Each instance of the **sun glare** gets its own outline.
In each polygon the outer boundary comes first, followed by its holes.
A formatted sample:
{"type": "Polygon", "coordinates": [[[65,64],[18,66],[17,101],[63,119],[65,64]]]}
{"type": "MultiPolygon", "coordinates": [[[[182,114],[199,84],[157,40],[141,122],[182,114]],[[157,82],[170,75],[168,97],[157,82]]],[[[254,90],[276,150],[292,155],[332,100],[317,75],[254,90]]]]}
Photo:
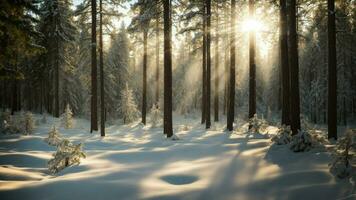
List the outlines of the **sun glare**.
{"type": "Polygon", "coordinates": [[[249,18],[251,19],[246,19],[242,24],[242,28],[241,28],[243,32],[248,32],[255,31],[255,32],[263,30],[264,26],[263,23],[255,19],[253,19],[249,18]]]}

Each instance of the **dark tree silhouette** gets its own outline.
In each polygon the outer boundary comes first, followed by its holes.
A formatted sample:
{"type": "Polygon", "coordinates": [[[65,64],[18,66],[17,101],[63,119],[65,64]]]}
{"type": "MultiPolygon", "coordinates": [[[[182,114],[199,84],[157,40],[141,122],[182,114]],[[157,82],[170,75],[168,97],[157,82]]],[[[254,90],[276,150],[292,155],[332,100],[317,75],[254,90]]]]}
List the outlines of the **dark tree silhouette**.
{"type": "Polygon", "coordinates": [[[329,77],[328,84],[328,138],[332,138],[337,139],[337,69],[336,46],[336,42],[335,19],[335,0],[328,0],[328,57],[328,79],[329,77]]]}
{"type": "Polygon", "coordinates": [[[171,0],[164,0],[163,4],[164,8],[164,134],[168,135],[166,136],[170,138],[173,134],[172,115],[172,49],[171,42],[172,38],[171,27],[172,23],[171,22],[171,0]]]}
{"type": "Polygon", "coordinates": [[[229,92],[228,108],[227,113],[227,129],[232,132],[233,128],[234,115],[235,93],[235,45],[235,19],[236,15],[235,10],[236,2],[235,0],[231,0],[231,9],[230,30],[230,71],[229,92]]]}

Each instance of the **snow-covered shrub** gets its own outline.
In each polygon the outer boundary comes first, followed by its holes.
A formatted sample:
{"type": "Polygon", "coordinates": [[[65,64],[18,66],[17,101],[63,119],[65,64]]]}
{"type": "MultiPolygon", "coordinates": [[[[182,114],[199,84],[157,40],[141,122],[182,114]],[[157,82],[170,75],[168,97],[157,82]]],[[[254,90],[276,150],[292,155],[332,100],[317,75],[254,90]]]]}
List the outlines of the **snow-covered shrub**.
{"type": "Polygon", "coordinates": [[[32,134],[35,127],[35,122],[33,116],[34,115],[30,112],[26,112],[24,115],[24,134],[32,134]]]}
{"type": "Polygon", "coordinates": [[[150,116],[152,127],[156,127],[158,126],[160,122],[162,117],[161,116],[161,111],[158,105],[156,104],[154,104],[151,109],[150,113],[151,117],[150,116]]]}
{"type": "Polygon", "coordinates": [[[308,151],[312,149],[314,149],[325,150],[324,146],[328,143],[328,141],[325,136],[325,134],[321,132],[314,129],[308,130],[303,129],[298,131],[298,134],[292,136],[292,139],[290,143],[290,149],[295,152],[301,152],[308,151]]]}
{"type": "Polygon", "coordinates": [[[15,134],[22,133],[23,131],[23,123],[22,116],[18,114],[16,115],[10,115],[8,119],[3,121],[3,128],[2,132],[8,134],[15,134]]]}
{"type": "Polygon", "coordinates": [[[290,143],[290,149],[295,152],[299,152],[308,151],[312,148],[313,143],[312,141],[312,137],[308,131],[304,130],[299,130],[297,135],[292,136],[292,139],[290,143]]]}
{"type": "Polygon", "coordinates": [[[351,175],[352,169],[352,162],[355,155],[356,147],[356,130],[348,130],[345,135],[345,136],[339,139],[333,153],[333,159],[331,163],[329,164],[330,168],[330,172],[340,179],[345,178],[351,175]]]}
{"type": "Polygon", "coordinates": [[[257,114],[253,114],[255,115],[253,117],[249,119],[250,132],[259,133],[264,132],[267,127],[268,126],[266,121],[262,118],[258,118],[257,114]]]}
{"type": "Polygon", "coordinates": [[[57,151],[53,154],[53,158],[52,159],[48,161],[48,168],[50,173],[55,174],[67,167],[74,165],[79,165],[80,163],[80,159],[86,157],[85,153],[82,150],[82,144],[72,144],[69,140],[65,139],[63,139],[57,147],[57,151]]]}
{"type": "Polygon", "coordinates": [[[66,111],[62,114],[61,119],[63,126],[67,129],[73,128],[74,121],[73,118],[73,113],[69,105],[70,104],[67,104],[65,110],[66,111]]]}
{"type": "Polygon", "coordinates": [[[47,143],[52,146],[56,146],[60,144],[62,140],[61,136],[59,132],[56,128],[54,125],[48,134],[48,137],[44,139],[46,143],[47,143]]]}
{"type": "Polygon", "coordinates": [[[6,125],[10,120],[11,114],[10,110],[6,109],[5,111],[0,113],[0,131],[5,133],[5,129],[6,125]]]}
{"type": "Polygon", "coordinates": [[[119,112],[120,111],[123,118],[124,124],[132,122],[138,117],[139,113],[137,106],[134,101],[133,93],[131,89],[130,90],[127,83],[126,86],[124,90],[122,91],[121,96],[121,104],[119,108],[119,112]]]}
{"type": "Polygon", "coordinates": [[[276,144],[278,145],[282,145],[289,144],[291,142],[292,138],[291,134],[292,134],[290,126],[282,125],[278,130],[277,134],[274,136],[273,136],[271,140],[276,144]]]}

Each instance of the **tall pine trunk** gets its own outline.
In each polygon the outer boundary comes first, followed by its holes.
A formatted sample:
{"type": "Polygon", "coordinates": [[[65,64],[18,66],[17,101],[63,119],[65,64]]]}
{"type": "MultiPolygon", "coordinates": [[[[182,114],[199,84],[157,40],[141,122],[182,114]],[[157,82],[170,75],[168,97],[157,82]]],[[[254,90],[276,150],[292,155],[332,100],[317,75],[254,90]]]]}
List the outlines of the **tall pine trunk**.
{"type": "Polygon", "coordinates": [[[299,72],[298,49],[297,25],[296,0],[290,0],[289,19],[289,52],[290,78],[291,89],[290,93],[291,99],[290,104],[291,102],[291,128],[293,135],[297,134],[300,129],[300,106],[299,83],[299,72]]]}
{"type": "Polygon", "coordinates": [[[103,24],[102,19],[103,15],[102,4],[102,0],[100,0],[100,29],[99,48],[99,54],[100,64],[99,62],[100,68],[100,107],[101,105],[100,112],[100,128],[101,136],[105,136],[105,100],[104,81],[104,75],[103,56],[103,24]]]}
{"type": "Polygon", "coordinates": [[[97,15],[96,6],[96,0],[92,0],[91,3],[92,24],[91,30],[92,34],[91,41],[91,128],[90,132],[99,130],[98,129],[97,114],[97,61],[96,48],[97,44],[96,39],[97,36],[96,31],[96,13],[97,15]]]}
{"type": "Polygon", "coordinates": [[[163,4],[164,6],[164,134],[168,135],[166,136],[170,138],[173,134],[172,113],[172,49],[171,42],[172,38],[171,27],[171,5],[171,0],[164,0],[163,4]]]}
{"type": "Polygon", "coordinates": [[[157,15],[156,18],[156,49],[156,78],[156,89],[155,98],[156,106],[158,106],[159,102],[159,15],[157,15]]]}
{"type": "Polygon", "coordinates": [[[328,84],[328,138],[332,138],[337,139],[337,70],[336,47],[336,42],[335,19],[335,0],[328,0],[328,57],[328,79],[329,77],[328,84]]]}
{"type": "Polygon", "coordinates": [[[287,15],[287,11],[286,0],[280,0],[280,61],[282,76],[282,124],[286,125],[290,125],[290,73],[288,59],[288,44],[287,15]]]}
{"type": "Polygon", "coordinates": [[[206,7],[207,27],[206,37],[207,43],[206,49],[207,55],[207,61],[206,88],[207,92],[206,93],[206,129],[209,129],[211,126],[211,119],[210,114],[211,107],[210,109],[211,103],[211,50],[210,52],[211,44],[211,30],[210,32],[211,26],[211,0],[206,0],[206,7]]]}
{"type": "Polygon", "coordinates": [[[214,121],[219,121],[219,81],[219,32],[219,17],[218,13],[219,11],[218,6],[217,4],[216,21],[215,42],[215,75],[214,80],[215,80],[214,99],[214,121]]]}
{"type": "Polygon", "coordinates": [[[229,56],[229,40],[228,21],[228,11],[227,6],[225,1],[223,2],[224,14],[224,29],[225,33],[224,35],[226,39],[224,45],[225,45],[224,58],[224,82],[225,80],[224,87],[224,91],[223,114],[226,115],[228,106],[228,97],[229,91],[228,93],[229,71],[229,60],[228,62],[229,56]]]}
{"type": "Polygon", "coordinates": [[[202,54],[202,105],[201,103],[202,109],[201,122],[202,124],[206,122],[206,73],[207,75],[206,66],[206,60],[207,62],[206,55],[206,20],[205,13],[206,7],[204,3],[203,10],[203,14],[204,12],[203,19],[203,35],[202,54]]]}
{"type": "Polygon", "coordinates": [[[235,10],[236,2],[235,0],[231,0],[231,9],[230,30],[230,58],[230,71],[229,92],[228,108],[227,113],[228,111],[227,118],[227,129],[230,131],[234,130],[233,129],[234,116],[235,92],[235,27],[235,19],[236,15],[235,10]]]}
{"type": "Polygon", "coordinates": [[[147,28],[144,28],[143,35],[144,48],[143,61],[143,77],[142,94],[142,111],[141,109],[142,117],[142,123],[145,124],[146,124],[146,119],[147,101],[147,48],[148,32],[147,28]]]}
{"type": "MultiPolygon", "coordinates": [[[[249,113],[248,117],[251,118],[256,114],[256,71],[255,52],[255,44],[256,44],[255,40],[256,34],[255,30],[251,30],[249,33],[249,113]]],[[[249,0],[249,15],[253,20],[255,11],[254,0],[249,0]]]]}

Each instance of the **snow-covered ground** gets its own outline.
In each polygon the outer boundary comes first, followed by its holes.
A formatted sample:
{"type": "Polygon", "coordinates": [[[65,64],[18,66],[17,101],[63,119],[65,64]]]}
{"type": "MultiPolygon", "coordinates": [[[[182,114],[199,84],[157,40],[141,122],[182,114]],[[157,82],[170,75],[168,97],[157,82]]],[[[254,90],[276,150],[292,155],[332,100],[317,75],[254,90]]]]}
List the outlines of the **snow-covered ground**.
{"type": "MultiPolygon", "coordinates": [[[[356,193],[355,184],[348,179],[342,180],[335,179],[329,172],[328,164],[331,159],[328,152],[319,152],[293,153],[285,146],[271,146],[271,141],[260,136],[245,133],[247,126],[242,122],[237,123],[237,131],[232,133],[224,132],[224,123],[214,125],[212,129],[207,132],[199,122],[199,118],[175,116],[174,132],[181,140],[174,141],[166,139],[162,133],[162,128],[151,128],[138,123],[127,125],[115,125],[107,127],[107,137],[101,138],[98,133],[90,134],[88,130],[89,124],[87,120],[77,119],[75,128],[67,130],[62,127],[58,129],[62,135],[75,143],[82,142],[87,156],[79,166],[75,166],[65,169],[56,176],[50,175],[47,170],[47,163],[55,149],[43,141],[51,127],[55,123],[60,124],[58,119],[49,118],[47,124],[40,124],[32,135],[8,135],[0,134],[0,199],[29,200],[56,199],[60,200],[69,199],[100,199],[104,200],[119,199],[249,199],[257,200],[266,199],[326,200],[343,199],[356,199],[356,193]]],[[[267,130],[269,134],[274,134],[277,129],[271,126],[267,130]]]]}

